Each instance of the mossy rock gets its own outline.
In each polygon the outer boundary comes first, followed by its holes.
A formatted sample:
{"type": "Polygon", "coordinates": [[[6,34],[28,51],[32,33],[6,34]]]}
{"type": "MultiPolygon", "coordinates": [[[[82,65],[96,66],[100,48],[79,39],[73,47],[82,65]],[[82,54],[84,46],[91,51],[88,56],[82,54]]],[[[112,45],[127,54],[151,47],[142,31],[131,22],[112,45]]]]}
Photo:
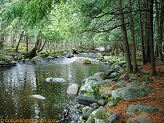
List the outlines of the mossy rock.
{"type": "Polygon", "coordinates": [[[125,113],[128,114],[135,114],[137,112],[163,112],[163,111],[155,107],[148,106],[138,105],[130,105],[128,108],[127,112],[125,113]]]}
{"type": "Polygon", "coordinates": [[[73,62],[77,63],[86,64],[91,64],[91,60],[88,58],[79,58],[73,62]]]}
{"type": "Polygon", "coordinates": [[[117,97],[121,98],[125,100],[133,100],[133,99],[146,96],[148,93],[147,88],[143,88],[129,87],[123,87],[125,88],[120,88],[116,90],[113,90],[112,92],[112,96],[113,98],[117,98],[117,97]]]}
{"type": "Polygon", "coordinates": [[[84,119],[88,119],[90,114],[92,113],[93,109],[92,107],[86,106],[82,109],[82,112],[84,119]]]}
{"type": "Polygon", "coordinates": [[[119,117],[117,114],[110,113],[106,111],[103,107],[100,107],[100,108],[93,111],[90,115],[87,121],[85,122],[88,123],[100,123],[98,122],[103,123],[112,123],[116,122],[119,117]]]}

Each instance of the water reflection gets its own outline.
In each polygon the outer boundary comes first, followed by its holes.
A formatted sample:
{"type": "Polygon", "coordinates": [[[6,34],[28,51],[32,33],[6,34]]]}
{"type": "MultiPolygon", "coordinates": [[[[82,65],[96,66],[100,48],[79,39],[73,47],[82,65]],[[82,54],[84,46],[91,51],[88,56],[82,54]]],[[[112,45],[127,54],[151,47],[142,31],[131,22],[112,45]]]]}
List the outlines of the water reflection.
{"type": "Polygon", "coordinates": [[[36,64],[17,64],[17,66],[10,68],[1,68],[0,71],[0,118],[31,118],[60,119],[62,114],[63,108],[69,100],[68,99],[66,92],[69,83],[76,83],[80,84],[82,79],[94,74],[95,72],[102,71],[108,71],[108,66],[101,64],[93,64],[89,65],[77,64],[71,63],[75,58],[69,60],[65,59],[60,60],[53,62],[55,61],[44,62],[36,64]],[[59,77],[63,78],[68,82],[64,83],[47,83],[43,80],[48,77],[59,77]],[[41,100],[33,98],[29,96],[34,94],[39,94],[47,98],[45,100],[41,100]]]}

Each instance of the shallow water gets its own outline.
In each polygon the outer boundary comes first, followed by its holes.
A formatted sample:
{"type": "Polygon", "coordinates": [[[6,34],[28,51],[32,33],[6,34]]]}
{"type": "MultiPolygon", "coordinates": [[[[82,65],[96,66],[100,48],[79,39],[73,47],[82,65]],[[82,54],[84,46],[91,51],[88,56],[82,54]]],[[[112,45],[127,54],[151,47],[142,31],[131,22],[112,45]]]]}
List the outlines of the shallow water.
{"type": "Polygon", "coordinates": [[[49,122],[56,120],[61,120],[62,116],[63,109],[69,100],[69,98],[66,92],[69,83],[76,83],[80,85],[83,79],[88,77],[99,71],[108,71],[108,66],[104,64],[98,63],[91,64],[89,65],[73,63],[73,62],[78,57],[74,57],[69,59],[65,58],[61,59],[48,61],[35,64],[29,63],[28,64],[18,63],[15,67],[9,68],[0,68],[0,122],[5,120],[9,120],[12,118],[21,120],[22,119],[46,119],[46,121],[50,120],[49,122]],[[48,77],[52,77],[63,78],[67,81],[64,83],[46,83],[45,80],[48,77]],[[39,94],[46,98],[45,100],[37,99],[30,96],[35,94],[39,94]]]}

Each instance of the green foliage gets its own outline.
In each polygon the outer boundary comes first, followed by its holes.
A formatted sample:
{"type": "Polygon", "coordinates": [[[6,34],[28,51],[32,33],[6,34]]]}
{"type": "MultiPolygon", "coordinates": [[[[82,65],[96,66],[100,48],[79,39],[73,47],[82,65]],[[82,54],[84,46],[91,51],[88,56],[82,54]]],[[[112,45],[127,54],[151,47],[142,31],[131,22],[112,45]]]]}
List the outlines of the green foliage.
{"type": "Polygon", "coordinates": [[[142,77],[143,83],[142,82],[143,86],[144,86],[148,85],[146,84],[154,81],[152,80],[151,75],[148,74],[146,75],[145,75],[142,77]]]}
{"type": "Polygon", "coordinates": [[[97,119],[106,119],[108,116],[107,112],[106,112],[103,110],[97,110],[94,115],[97,119]]]}
{"type": "Polygon", "coordinates": [[[106,105],[105,107],[109,108],[115,106],[118,102],[122,100],[121,98],[117,97],[118,98],[114,98],[110,99],[110,100],[106,105]]]}
{"type": "Polygon", "coordinates": [[[6,3],[0,12],[1,16],[2,14],[3,23],[6,25],[8,25],[13,21],[18,18],[20,20],[23,15],[24,6],[27,4],[26,1],[19,0],[15,0],[9,3],[6,3]]]}
{"type": "Polygon", "coordinates": [[[0,56],[0,61],[2,61],[6,63],[11,63],[12,60],[7,58],[3,56],[0,56]]]}
{"type": "Polygon", "coordinates": [[[27,0],[29,1],[23,0],[14,0],[9,3],[6,3],[2,10],[1,11],[2,19],[3,17],[5,21],[2,21],[8,25],[13,21],[18,18],[20,22],[24,25],[27,25],[32,27],[37,24],[41,22],[48,14],[51,11],[52,7],[53,0],[48,0],[44,1],[40,0],[27,0]]]}
{"type": "Polygon", "coordinates": [[[121,66],[125,64],[126,62],[125,63],[125,58],[124,57],[112,56],[104,56],[104,60],[105,60],[109,63],[113,64],[114,63],[119,63],[121,66]]]}
{"type": "Polygon", "coordinates": [[[94,91],[94,96],[97,98],[95,99],[99,99],[100,98],[99,91],[98,92],[100,85],[96,84],[95,86],[92,86],[92,88],[94,91]]]}
{"type": "Polygon", "coordinates": [[[86,63],[91,63],[91,59],[90,61],[88,57],[85,57],[84,59],[86,63]]]}

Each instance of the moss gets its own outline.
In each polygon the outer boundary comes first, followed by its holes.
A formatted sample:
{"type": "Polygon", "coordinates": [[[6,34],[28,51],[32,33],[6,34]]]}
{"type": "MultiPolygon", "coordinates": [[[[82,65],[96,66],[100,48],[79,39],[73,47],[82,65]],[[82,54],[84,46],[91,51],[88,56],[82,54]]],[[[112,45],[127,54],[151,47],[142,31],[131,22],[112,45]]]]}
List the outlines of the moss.
{"type": "Polygon", "coordinates": [[[134,113],[139,111],[140,112],[162,112],[162,110],[158,109],[159,108],[149,106],[137,105],[131,105],[130,107],[129,105],[128,112],[127,110],[126,114],[134,114],[134,113]]]}

